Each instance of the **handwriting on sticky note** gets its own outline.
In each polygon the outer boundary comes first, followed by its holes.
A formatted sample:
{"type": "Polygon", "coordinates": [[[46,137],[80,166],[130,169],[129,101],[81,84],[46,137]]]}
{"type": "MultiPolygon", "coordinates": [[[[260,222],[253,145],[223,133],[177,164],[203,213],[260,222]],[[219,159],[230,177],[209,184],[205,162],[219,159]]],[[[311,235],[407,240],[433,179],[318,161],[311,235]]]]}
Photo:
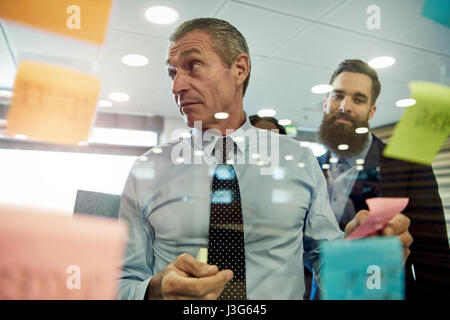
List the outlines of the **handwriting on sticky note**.
{"type": "Polygon", "coordinates": [[[366,200],[370,213],[369,217],[349,235],[345,238],[350,239],[355,239],[370,236],[383,229],[395,215],[399,213],[405,209],[408,203],[409,199],[407,198],[396,198],[379,197],[366,200]]]}
{"type": "Polygon", "coordinates": [[[47,0],[43,1],[27,0],[16,0],[12,1],[0,1],[0,17],[5,19],[22,23],[49,31],[84,40],[100,44],[104,42],[107,26],[112,4],[112,0],[79,0],[75,1],[69,0],[47,0]]]}
{"type": "Polygon", "coordinates": [[[383,152],[383,156],[429,165],[430,165],[450,132],[450,87],[434,83],[426,82],[410,82],[412,96],[416,101],[415,105],[409,107],[404,113],[399,123],[395,126],[392,137],[383,152]]]}
{"type": "Polygon", "coordinates": [[[199,262],[207,263],[208,251],[208,249],[206,248],[200,248],[197,255],[197,260],[201,261],[199,262]]]}
{"type": "Polygon", "coordinates": [[[77,71],[47,64],[29,61],[22,61],[19,66],[14,85],[14,94],[9,112],[7,116],[7,135],[14,136],[21,133],[29,138],[47,142],[76,145],[81,141],[87,141],[90,131],[94,116],[100,89],[100,80],[90,75],[77,71]]]}

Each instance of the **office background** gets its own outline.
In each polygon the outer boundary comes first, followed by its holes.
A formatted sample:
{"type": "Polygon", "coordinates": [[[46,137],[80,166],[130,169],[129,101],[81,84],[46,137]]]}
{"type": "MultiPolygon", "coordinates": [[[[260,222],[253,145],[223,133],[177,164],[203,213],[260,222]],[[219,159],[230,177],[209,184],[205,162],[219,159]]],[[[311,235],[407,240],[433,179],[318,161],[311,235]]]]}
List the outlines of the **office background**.
{"type": "MultiPolygon", "coordinates": [[[[186,129],[171,95],[171,86],[164,64],[169,32],[180,22],[190,18],[209,16],[225,19],[237,27],[248,40],[252,63],[250,84],[244,100],[245,109],[249,115],[268,108],[276,110],[276,119],[289,119],[297,132],[292,135],[300,141],[310,142],[316,154],[323,152],[319,145],[315,145],[315,134],[322,117],[322,101],[324,94],[313,93],[310,89],[316,85],[328,83],[330,75],[339,62],[347,58],[358,58],[366,61],[381,56],[393,56],[397,62],[389,68],[377,69],[383,88],[377,103],[378,109],[369,125],[387,143],[394,127],[406,109],[395,106],[397,101],[410,96],[408,82],[414,80],[430,81],[450,86],[450,28],[421,15],[425,0],[368,1],[364,0],[321,0],[317,1],[279,0],[178,0],[169,1],[123,0],[114,1],[108,25],[105,43],[99,46],[1,20],[0,49],[0,90],[5,93],[12,89],[18,64],[24,60],[34,60],[58,64],[93,74],[101,79],[102,85],[99,99],[108,101],[99,103],[95,125],[88,143],[75,148],[36,142],[5,136],[6,118],[11,98],[7,93],[0,96],[0,203],[17,204],[54,208],[71,215],[73,210],[77,191],[84,190],[120,194],[128,172],[134,160],[152,146],[170,140],[178,129],[186,129]],[[146,9],[156,5],[165,5],[178,11],[178,19],[171,24],[154,24],[145,18],[146,9]],[[121,59],[128,54],[139,54],[148,58],[148,63],[141,67],[128,66],[121,59]],[[371,28],[368,22],[374,14],[368,8],[374,5],[379,9],[379,28],[371,28]],[[129,98],[125,101],[112,101],[108,96],[114,92],[126,93],[129,98]]],[[[448,138],[433,164],[445,210],[448,230],[450,225],[450,142],[448,138]]]]}

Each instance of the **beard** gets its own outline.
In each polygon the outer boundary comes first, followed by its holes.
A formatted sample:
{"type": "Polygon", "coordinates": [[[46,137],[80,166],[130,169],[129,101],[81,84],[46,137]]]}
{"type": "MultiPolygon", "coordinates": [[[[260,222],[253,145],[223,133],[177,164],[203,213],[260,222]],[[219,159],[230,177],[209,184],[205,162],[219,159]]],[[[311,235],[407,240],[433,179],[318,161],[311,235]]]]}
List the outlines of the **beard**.
{"type": "Polygon", "coordinates": [[[341,157],[350,157],[361,153],[364,149],[368,141],[369,132],[362,134],[357,134],[354,129],[361,127],[365,127],[369,128],[368,119],[363,120],[355,119],[346,113],[338,112],[334,112],[336,113],[324,114],[317,136],[318,141],[327,147],[337,155],[341,157]],[[338,145],[345,144],[350,147],[346,150],[338,150],[338,145]],[[336,119],[344,119],[350,121],[351,123],[345,123],[337,122],[336,119]]]}

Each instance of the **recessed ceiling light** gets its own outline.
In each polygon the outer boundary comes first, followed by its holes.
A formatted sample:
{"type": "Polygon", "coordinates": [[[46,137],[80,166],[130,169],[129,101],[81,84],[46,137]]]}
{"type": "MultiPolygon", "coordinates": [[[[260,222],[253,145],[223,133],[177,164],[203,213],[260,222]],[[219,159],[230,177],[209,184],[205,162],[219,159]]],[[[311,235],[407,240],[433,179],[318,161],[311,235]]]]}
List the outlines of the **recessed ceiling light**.
{"type": "Polygon", "coordinates": [[[275,116],[276,112],[275,110],[271,109],[262,109],[257,112],[257,113],[259,117],[271,117],[275,116]]]}
{"type": "Polygon", "coordinates": [[[13,91],[9,90],[0,90],[0,97],[9,98],[11,98],[13,94],[13,91]]]}
{"type": "Polygon", "coordinates": [[[103,100],[99,100],[98,102],[98,106],[101,107],[110,107],[112,106],[112,102],[109,100],[101,99],[103,100]]]}
{"type": "Polygon", "coordinates": [[[114,101],[121,102],[128,101],[129,99],[129,95],[125,93],[117,92],[113,92],[108,95],[109,99],[110,99],[114,101]]]}
{"type": "Polygon", "coordinates": [[[370,66],[375,69],[385,68],[391,66],[395,63],[395,59],[393,57],[385,56],[383,57],[379,57],[372,59],[368,62],[369,66],[370,66]]]}
{"type": "Polygon", "coordinates": [[[215,113],[214,116],[217,119],[227,119],[229,116],[229,114],[225,112],[217,112],[219,113],[215,113]]]}
{"type": "Polygon", "coordinates": [[[322,166],[322,170],[323,169],[325,170],[330,169],[330,165],[328,164],[323,164],[322,166]]]}
{"type": "Polygon", "coordinates": [[[368,132],[370,130],[366,127],[360,127],[355,129],[355,133],[359,134],[363,134],[368,132]]]}
{"type": "Polygon", "coordinates": [[[339,146],[338,144],[338,149],[341,150],[348,150],[349,148],[350,147],[346,144],[340,144],[339,146]]]}
{"type": "Polygon", "coordinates": [[[408,99],[402,99],[397,101],[396,104],[397,107],[408,107],[413,105],[416,104],[416,100],[414,99],[406,98],[408,99]]]}
{"type": "Polygon", "coordinates": [[[135,67],[141,67],[147,65],[149,61],[148,58],[142,55],[136,54],[127,54],[129,55],[125,55],[122,59],[122,62],[127,65],[135,67]]]}
{"type": "Polygon", "coordinates": [[[291,155],[287,155],[283,158],[288,161],[293,160],[294,157],[291,155]]]}
{"type": "Polygon", "coordinates": [[[278,121],[278,124],[284,126],[290,125],[292,122],[291,120],[287,119],[282,119],[278,121]]]}
{"type": "Polygon", "coordinates": [[[332,86],[328,84],[318,84],[320,85],[316,85],[311,88],[311,91],[316,94],[322,94],[330,92],[332,90],[332,86]]]}
{"type": "Polygon", "coordinates": [[[357,165],[356,168],[357,171],[362,171],[364,168],[365,167],[361,165],[357,165]]]}
{"type": "Polygon", "coordinates": [[[339,160],[335,157],[330,157],[329,162],[332,163],[337,163],[338,161],[339,160]]]}
{"type": "Polygon", "coordinates": [[[305,163],[303,163],[301,162],[296,165],[300,168],[304,168],[305,167],[305,163]]]}
{"type": "Polygon", "coordinates": [[[174,9],[164,6],[153,6],[155,7],[148,8],[145,13],[145,17],[151,22],[157,24],[168,24],[172,23],[178,19],[178,14],[174,9]]]}
{"type": "Polygon", "coordinates": [[[361,165],[365,163],[365,160],[363,159],[356,159],[355,162],[356,164],[361,165]]]}

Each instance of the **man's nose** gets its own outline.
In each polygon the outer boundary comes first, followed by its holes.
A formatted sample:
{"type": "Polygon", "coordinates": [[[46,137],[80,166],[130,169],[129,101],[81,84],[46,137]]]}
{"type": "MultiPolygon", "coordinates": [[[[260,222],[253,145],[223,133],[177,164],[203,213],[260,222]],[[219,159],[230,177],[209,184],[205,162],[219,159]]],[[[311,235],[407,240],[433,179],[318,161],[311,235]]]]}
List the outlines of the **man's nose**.
{"type": "Polygon", "coordinates": [[[338,108],[340,112],[344,112],[351,113],[351,104],[347,96],[345,96],[343,100],[340,103],[339,108],[338,108]]]}
{"type": "Polygon", "coordinates": [[[188,82],[185,75],[180,71],[179,70],[173,80],[172,87],[172,93],[175,95],[180,95],[182,92],[187,90],[189,86],[188,87],[188,82]]]}

